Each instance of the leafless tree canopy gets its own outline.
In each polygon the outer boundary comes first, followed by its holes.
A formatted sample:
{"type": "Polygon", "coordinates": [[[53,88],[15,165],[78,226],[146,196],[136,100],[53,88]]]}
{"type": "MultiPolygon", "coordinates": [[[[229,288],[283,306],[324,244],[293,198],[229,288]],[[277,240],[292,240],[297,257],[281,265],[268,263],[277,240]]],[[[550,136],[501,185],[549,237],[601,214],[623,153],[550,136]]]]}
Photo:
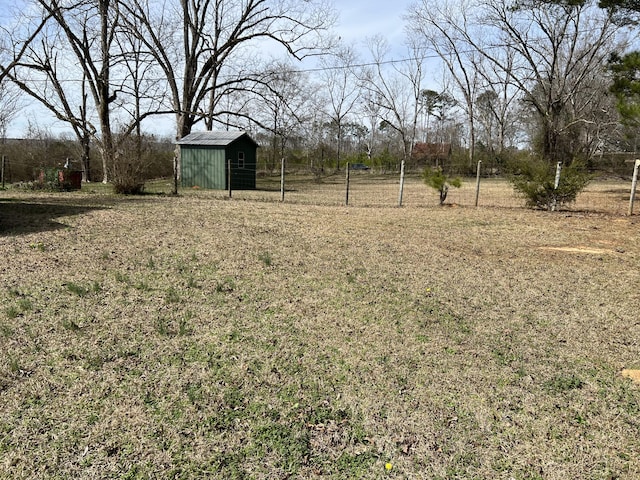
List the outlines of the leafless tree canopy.
{"type": "MultiPolygon", "coordinates": [[[[5,92],[9,81],[73,131],[88,163],[90,145],[97,146],[102,155],[104,181],[112,165],[117,165],[124,152],[141,152],[145,126],[154,115],[173,115],[176,139],[198,128],[241,128],[250,131],[269,147],[270,165],[285,156],[337,168],[353,158],[386,168],[395,168],[403,160],[412,162],[415,144],[446,143],[466,172],[473,168],[478,158],[500,158],[522,150],[534,151],[549,162],[588,159],[623,145],[619,117],[608,91],[611,82],[606,68],[610,54],[626,50],[625,28],[594,2],[515,2],[511,0],[417,0],[405,13],[406,38],[403,45],[392,45],[382,36],[372,36],[355,45],[343,44],[332,31],[337,13],[326,0],[24,0],[24,8],[4,24],[0,50],[0,83],[5,92]]],[[[11,119],[11,107],[5,106],[0,118],[11,119]]]]}

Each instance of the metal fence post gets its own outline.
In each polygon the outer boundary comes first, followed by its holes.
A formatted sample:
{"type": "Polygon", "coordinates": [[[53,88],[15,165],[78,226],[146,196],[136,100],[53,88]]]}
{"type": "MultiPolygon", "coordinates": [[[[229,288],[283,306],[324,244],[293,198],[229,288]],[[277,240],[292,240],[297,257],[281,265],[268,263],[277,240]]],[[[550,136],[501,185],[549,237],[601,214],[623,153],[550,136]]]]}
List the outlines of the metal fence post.
{"type": "Polygon", "coordinates": [[[554,196],[553,201],[551,207],[551,211],[555,211],[556,209],[557,200],[555,191],[558,189],[560,181],[562,166],[562,162],[557,162],[556,173],[554,183],[554,196]]]}
{"type": "Polygon", "coordinates": [[[284,156],[281,160],[281,197],[280,201],[284,203],[285,195],[285,159],[284,156]]]}
{"type": "Polygon", "coordinates": [[[403,198],[404,179],[405,177],[405,162],[406,161],[402,160],[401,165],[400,180],[400,184],[398,198],[398,206],[400,207],[402,206],[403,198]]]}
{"type": "Polygon", "coordinates": [[[628,214],[630,217],[633,213],[633,209],[637,184],[638,171],[640,167],[640,158],[635,160],[632,182],[628,214]]]}
{"type": "Polygon", "coordinates": [[[231,167],[232,162],[231,159],[227,159],[228,171],[228,192],[229,198],[232,198],[232,165],[231,167]]]}
{"type": "Polygon", "coordinates": [[[349,202],[349,198],[350,178],[350,164],[348,161],[346,164],[346,190],[345,205],[347,205],[348,207],[349,202]]]}
{"type": "Polygon", "coordinates": [[[477,166],[476,184],[475,199],[475,207],[478,207],[479,200],[480,184],[481,165],[482,161],[480,160],[479,159],[477,166]]]}

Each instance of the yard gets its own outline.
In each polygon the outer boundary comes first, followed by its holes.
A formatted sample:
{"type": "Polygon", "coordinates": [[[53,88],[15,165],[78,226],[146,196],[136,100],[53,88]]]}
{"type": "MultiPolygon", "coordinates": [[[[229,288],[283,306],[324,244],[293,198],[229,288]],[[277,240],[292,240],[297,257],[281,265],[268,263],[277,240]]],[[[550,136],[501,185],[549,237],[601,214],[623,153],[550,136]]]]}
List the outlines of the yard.
{"type": "Polygon", "coordinates": [[[395,208],[396,185],[390,183],[391,201],[364,200],[366,181],[355,187],[352,206],[342,206],[341,182],[317,187],[325,202],[308,200],[295,185],[287,195],[291,203],[272,201],[276,186],[226,199],[220,192],[186,191],[179,197],[152,195],[136,198],[116,197],[96,191],[61,194],[0,191],[0,479],[204,478],[527,479],[640,479],[640,385],[621,375],[622,369],[640,369],[639,216],[609,215],[604,208],[547,213],[497,205],[477,209],[453,198],[444,208],[415,200],[434,193],[409,187],[406,207],[395,208]]]}

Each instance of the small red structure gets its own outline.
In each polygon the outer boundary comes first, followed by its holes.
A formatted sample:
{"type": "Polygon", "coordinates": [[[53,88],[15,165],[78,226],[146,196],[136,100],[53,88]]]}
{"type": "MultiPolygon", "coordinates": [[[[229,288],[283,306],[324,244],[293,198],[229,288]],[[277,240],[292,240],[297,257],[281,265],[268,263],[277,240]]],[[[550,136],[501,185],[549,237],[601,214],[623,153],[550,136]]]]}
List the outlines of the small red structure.
{"type": "Polygon", "coordinates": [[[72,190],[80,190],[82,181],[82,172],[68,169],[47,169],[39,171],[38,180],[42,184],[49,184],[51,187],[69,191],[72,190]]]}
{"type": "Polygon", "coordinates": [[[67,190],[81,190],[82,175],[82,171],[74,171],[64,169],[66,170],[59,170],[58,175],[59,183],[64,186],[67,190]]]}
{"type": "Polygon", "coordinates": [[[450,143],[431,143],[419,142],[415,144],[412,154],[414,160],[418,166],[429,165],[437,167],[442,166],[444,162],[450,159],[452,151],[452,147],[450,143]]]}

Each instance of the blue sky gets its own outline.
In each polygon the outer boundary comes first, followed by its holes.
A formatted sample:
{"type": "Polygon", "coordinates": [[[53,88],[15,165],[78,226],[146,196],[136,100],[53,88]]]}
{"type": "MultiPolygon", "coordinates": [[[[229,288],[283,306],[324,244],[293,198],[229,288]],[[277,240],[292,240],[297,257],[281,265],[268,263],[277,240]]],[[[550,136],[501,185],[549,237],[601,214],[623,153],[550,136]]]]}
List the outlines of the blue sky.
{"type": "Polygon", "coordinates": [[[341,3],[337,0],[335,4],[339,17],[337,29],[339,33],[347,43],[359,44],[367,38],[379,34],[385,37],[396,50],[402,46],[404,39],[404,22],[403,17],[414,0],[346,0],[341,3]]]}

